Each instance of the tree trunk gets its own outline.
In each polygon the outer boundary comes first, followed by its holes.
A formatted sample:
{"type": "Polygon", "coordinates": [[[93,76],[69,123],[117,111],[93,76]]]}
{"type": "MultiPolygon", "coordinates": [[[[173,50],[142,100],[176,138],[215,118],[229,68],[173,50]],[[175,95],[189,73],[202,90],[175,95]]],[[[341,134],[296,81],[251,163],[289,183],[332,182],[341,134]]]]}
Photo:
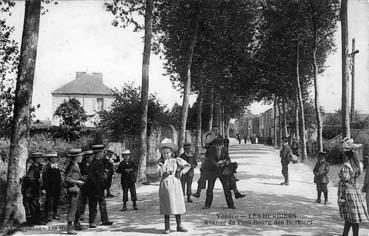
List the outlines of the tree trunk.
{"type": "Polygon", "coordinates": [[[283,117],[283,136],[288,137],[287,119],[286,107],[286,103],[285,98],[284,96],[282,100],[283,117]]]}
{"type": "Polygon", "coordinates": [[[140,141],[139,146],[140,144],[139,155],[140,155],[139,160],[139,168],[138,181],[146,182],[146,173],[147,151],[147,118],[148,108],[149,86],[149,70],[151,49],[152,31],[152,18],[153,4],[153,0],[146,0],[145,15],[145,33],[144,46],[142,66],[142,75],[141,98],[141,112],[140,141]]]}
{"type": "Polygon", "coordinates": [[[348,27],[347,10],[348,0],[341,0],[341,15],[340,13],[341,21],[341,31],[342,53],[342,108],[341,106],[342,114],[342,138],[350,137],[350,128],[349,105],[349,85],[348,87],[349,81],[349,59],[348,36],[348,27]]]}
{"type": "Polygon", "coordinates": [[[202,115],[203,97],[203,88],[202,77],[200,74],[200,88],[197,100],[198,102],[197,111],[196,130],[196,136],[195,153],[196,157],[200,157],[201,150],[202,146],[201,144],[202,126],[202,115]]]}
{"type": "Polygon", "coordinates": [[[295,138],[298,140],[300,140],[299,129],[299,107],[298,102],[299,104],[298,99],[297,91],[296,89],[296,94],[295,98],[296,96],[295,105],[295,138]]]}
{"type": "Polygon", "coordinates": [[[318,151],[323,151],[322,133],[322,129],[320,108],[319,93],[318,74],[318,67],[316,59],[316,54],[317,50],[316,43],[313,52],[313,59],[314,77],[314,81],[315,101],[315,107],[317,126],[317,135],[318,151]]]}
{"type": "Polygon", "coordinates": [[[274,136],[274,147],[276,148],[278,147],[278,143],[277,126],[277,99],[275,96],[274,101],[274,115],[273,120],[274,128],[273,126],[274,136]]]}
{"type": "Polygon", "coordinates": [[[319,91],[318,76],[318,68],[316,55],[317,53],[317,48],[318,38],[317,34],[318,32],[316,19],[315,15],[316,15],[315,5],[313,4],[312,3],[313,17],[312,16],[313,28],[314,37],[313,46],[313,62],[314,82],[315,102],[315,107],[317,126],[317,135],[318,151],[323,151],[322,134],[321,116],[320,109],[319,91]]]}
{"type": "Polygon", "coordinates": [[[198,35],[199,24],[200,16],[200,12],[198,12],[197,15],[195,22],[195,27],[193,36],[189,49],[189,53],[186,66],[187,70],[187,75],[186,80],[184,84],[184,88],[183,101],[181,116],[181,125],[179,133],[179,144],[178,142],[179,153],[183,153],[183,145],[185,141],[186,129],[187,118],[188,114],[189,98],[191,87],[191,68],[194,51],[195,48],[198,35]]]}
{"type": "Polygon", "coordinates": [[[212,84],[210,92],[210,100],[209,117],[209,123],[208,130],[212,130],[213,126],[214,114],[214,91],[213,84],[212,84]]]}
{"type": "Polygon", "coordinates": [[[282,146],[282,135],[283,137],[282,132],[282,118],[281,113],[282,115],[280,104],[280,100],[278,97],[277,101],[278,111],[279,116],[278,119],[279,135],[279,145],[282,146]]]}
{"type": "Polygon", "coordinates": [[[41,0],[26,0],[25,5],[25,12],[20,57],[15,94],[15,99],[13,115],[11,138],[8,167],[6,197],[1,219],[1,226],[10,226],[21,223],[25,221],[25,214],[22,199],[20,178],[24,176],[26,171],[26,163],[28,156],[29,139],[30,117],[30,110],[32,102],[33,85],[38,43],[40,16],[41,0]]]}
{"type": "Polygon", "coordinates": [[[306,142],[305,133],[304,106],[302,96],[302,91],[300,81],[299,62],[300,58],[299,51],[299,41],[297,44],[296,69],[296,83],[298,95],[299,104],[301,119],[301,136],[300,134],[301,142],[301,159],[303,162],[306,161],[307,157],[307,153],[306,142]]]}

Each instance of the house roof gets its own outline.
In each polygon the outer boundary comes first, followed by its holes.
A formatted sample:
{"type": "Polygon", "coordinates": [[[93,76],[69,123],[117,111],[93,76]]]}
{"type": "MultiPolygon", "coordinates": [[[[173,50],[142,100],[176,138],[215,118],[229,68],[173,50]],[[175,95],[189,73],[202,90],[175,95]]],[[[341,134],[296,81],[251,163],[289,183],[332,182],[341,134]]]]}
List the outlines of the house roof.
{"type": "Polygon", "coordinates": [[[77,72],[76,75],[76,79],[53,91],[52,94],[64,94],[62,95],[71,94],[78,94],[109,95],[113,95],[113,94],[112,90],[103,83],[103,77],[102,73],[96,73],[88,74],[85,72],[77,72]]]}

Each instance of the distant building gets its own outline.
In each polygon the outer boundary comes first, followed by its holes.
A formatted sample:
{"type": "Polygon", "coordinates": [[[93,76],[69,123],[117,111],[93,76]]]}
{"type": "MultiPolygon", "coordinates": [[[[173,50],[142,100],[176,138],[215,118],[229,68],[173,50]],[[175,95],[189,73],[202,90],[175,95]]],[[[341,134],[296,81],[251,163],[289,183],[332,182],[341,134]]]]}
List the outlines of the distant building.
{"type": "MultiPolygon", "coordinates": [[[[78,99],[87,114],[92,116],[84,125],[91,127],[100,120],[99,119],[97,112],[104,110],[110,110],[114,98],[112,90],[103,83],[103,73],[96,73],[88,74],[85,72],[76,72],[76,79],[68,83],[52,92],[52,114],[54,114],[58,106],[62,103],[72,98],[78,99]]],[[[52,121],[52,125],[59,125],[60,121],[58,118],[54,117],[52,121]]]]}

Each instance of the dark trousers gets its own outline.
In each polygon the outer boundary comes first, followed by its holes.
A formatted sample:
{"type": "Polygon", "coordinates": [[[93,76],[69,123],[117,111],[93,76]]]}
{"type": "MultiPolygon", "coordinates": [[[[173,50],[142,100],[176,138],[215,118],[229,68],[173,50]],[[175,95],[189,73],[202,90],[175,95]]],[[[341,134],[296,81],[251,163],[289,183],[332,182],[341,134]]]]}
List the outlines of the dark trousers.
{"type": "Polygon", "coordinates": [[[205,189],[206,187],[206,181],[208,177],[207,176],[209,175],[205,174],[202,170],[200,173],[200,177],[198,181],[197,192],[200,193],[202,189],[205,189]]]}
{"type": "Polygon", "coordinates": [[[181,177],[181,181],[183,193],[184,195],[188,194],[186,195],[191,195],[192,193],[191,189],[192,187],[193,176],[189,175],[190,174],[186,174],[181,177]],[[187,191],[187,192],[185,191],[186,189],[187,191]]]}
{"type": "Polygon", "coordinates": [[[67,221],[73,221],[75,220],[75,216],[77,211],[78,203],[79,193],[75,193],[69,192],[68,195],[68,206],[67,221]]]}
{"type": "Polygon", "coordinates": [[[102,194],[97,195],[93,195],[89,196],[89,224],[96,223],[97,209],[97,204],[99,204],[99,206],[101,218],[102,223],[108,222],[108,216],[106,206],[106,202],[104,196],[103,192],[102,194]]]}
{"type": "Polygon", "coordinates": [[[229,183],[230,181],[230,190],[234,190],[236,192],[238,191],[236,183],[236,178],[234,174],[233,175],[228,178],[230,178],[229,183]]]}
{"type": "Polygon", "coordinates": [[[81,189],[80,193],[79,194],[77,209],[76,214],[75,220],[78,221],[80,220],[81,216],[83,216],[85,212],[85,207],[86,209],[87,202],[89,198],[88,197],[88,193],[85,189],[81,189]]]}
{"type": "Polygon", "coordinates": [[[50,192],[46,192],[46,197],[44,207],[44,213],[47,218],[49,215],[49,207],[51,207],[53,211],[53,213],[55,216],[58,212],[59,199],[60,195],[60,191],[51,192],[50,190],[50,192]]]}
{"type": "Polygon", "coordinates": [[[219,177],[220,180],[222,184],[224,193],[226,200],[227,204],[229,208],[234,207],[234,203],[233,201],[231,192],[230,187],[230,177],[222,176],[224,175],[220,175],[213,173],[215,174],[210,174],[208,177],[208,186],[206,194],[205,207],[211,207],[211,206],[213,199],[213,191],[216,179],[219,177]]]}
{"type": "Polygon", "coordinates": [[[127,202],[128,200],[128,189],[130,192],[131,196],[131,200],[133,201],[137,201],[137,196],[136,191],[135,184],[131,184],[133,185],[126,186],[122,186],[123,194],[123,202],[127,202]]]}
{"type": "Polygon", "coordinates": [[[290,182],[289,181],[288,168],[288,166],[289,162],[281,162],[282,164],[282,174],[284,177],[286,183],[290,182]]]}
{"type": "Polygon", "coordinates": [[[25,209],[27,222],[30,223],[35,223],[39,221],[40,219],[40,209],[39,196],[32,196],[28,197],[24,195],[23,198],[23,204],[25,209]]]}

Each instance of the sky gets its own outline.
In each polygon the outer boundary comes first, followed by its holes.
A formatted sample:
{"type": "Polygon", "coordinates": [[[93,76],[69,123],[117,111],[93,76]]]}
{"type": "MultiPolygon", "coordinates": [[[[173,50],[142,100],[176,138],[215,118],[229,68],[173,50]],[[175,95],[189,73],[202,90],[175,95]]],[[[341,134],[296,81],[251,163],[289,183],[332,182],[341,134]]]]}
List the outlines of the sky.
{"type": "MultiPolygon", "coordinates": [[[[103,73],[105,84],[111,88],[121,88],[125,82],[134,82],[138,87],[141,83],[141,74],[143,43],[143,32],[134,33],[131,28],[124,29],[112,26],[113,16],[104,10],[104,0],[73,0],[63,1],[59,0],[56,6],[52,4],[48,6],[48,12],[41,16],[38,50],[35,75],[33,101],[34,105],[41,104],[36,113],[37,119],[46,119],[52,117],[51,92],[74,79],[76,72],[85,71],[89,73],[96,72],[103,73]]],[[[356,94],[357,109],[362,112],[369,113],[369,46],[369,3],[365,0],[349,0],[349,26],[350,50],[352,37],[356,37],[356,48],[361,51],[356,57],[356,94]]],[[[337,47],[336,52],[328,57],[326,71],[319,78],[321,104],[327,112],[331,112],[341,107],[341,49],[337,47]]],[[[163,61],[160,57],[152,54],[150,68],[150,83],[149,88],[151,93],[155,93],[162,102],[170,107],[176,102],[182,103],[181,93],[174,89],[168,77],[164,76],[163,61]]],[[[13,15],[8,18],[8,23],[16,27],[14,37],[20,43],[22,31],[24,14],[24,1],[18,1],[13,11],[13,15]]],[[[249,107],[255,115],[266,110],[271,106],[255,103],[249,107]]],[[[340,47],[340,30],[339,27],[336,36],[336,45],[340,47]]],[[[191,103],[195,101],[195,96],[191,95],[191,103]]]]}

